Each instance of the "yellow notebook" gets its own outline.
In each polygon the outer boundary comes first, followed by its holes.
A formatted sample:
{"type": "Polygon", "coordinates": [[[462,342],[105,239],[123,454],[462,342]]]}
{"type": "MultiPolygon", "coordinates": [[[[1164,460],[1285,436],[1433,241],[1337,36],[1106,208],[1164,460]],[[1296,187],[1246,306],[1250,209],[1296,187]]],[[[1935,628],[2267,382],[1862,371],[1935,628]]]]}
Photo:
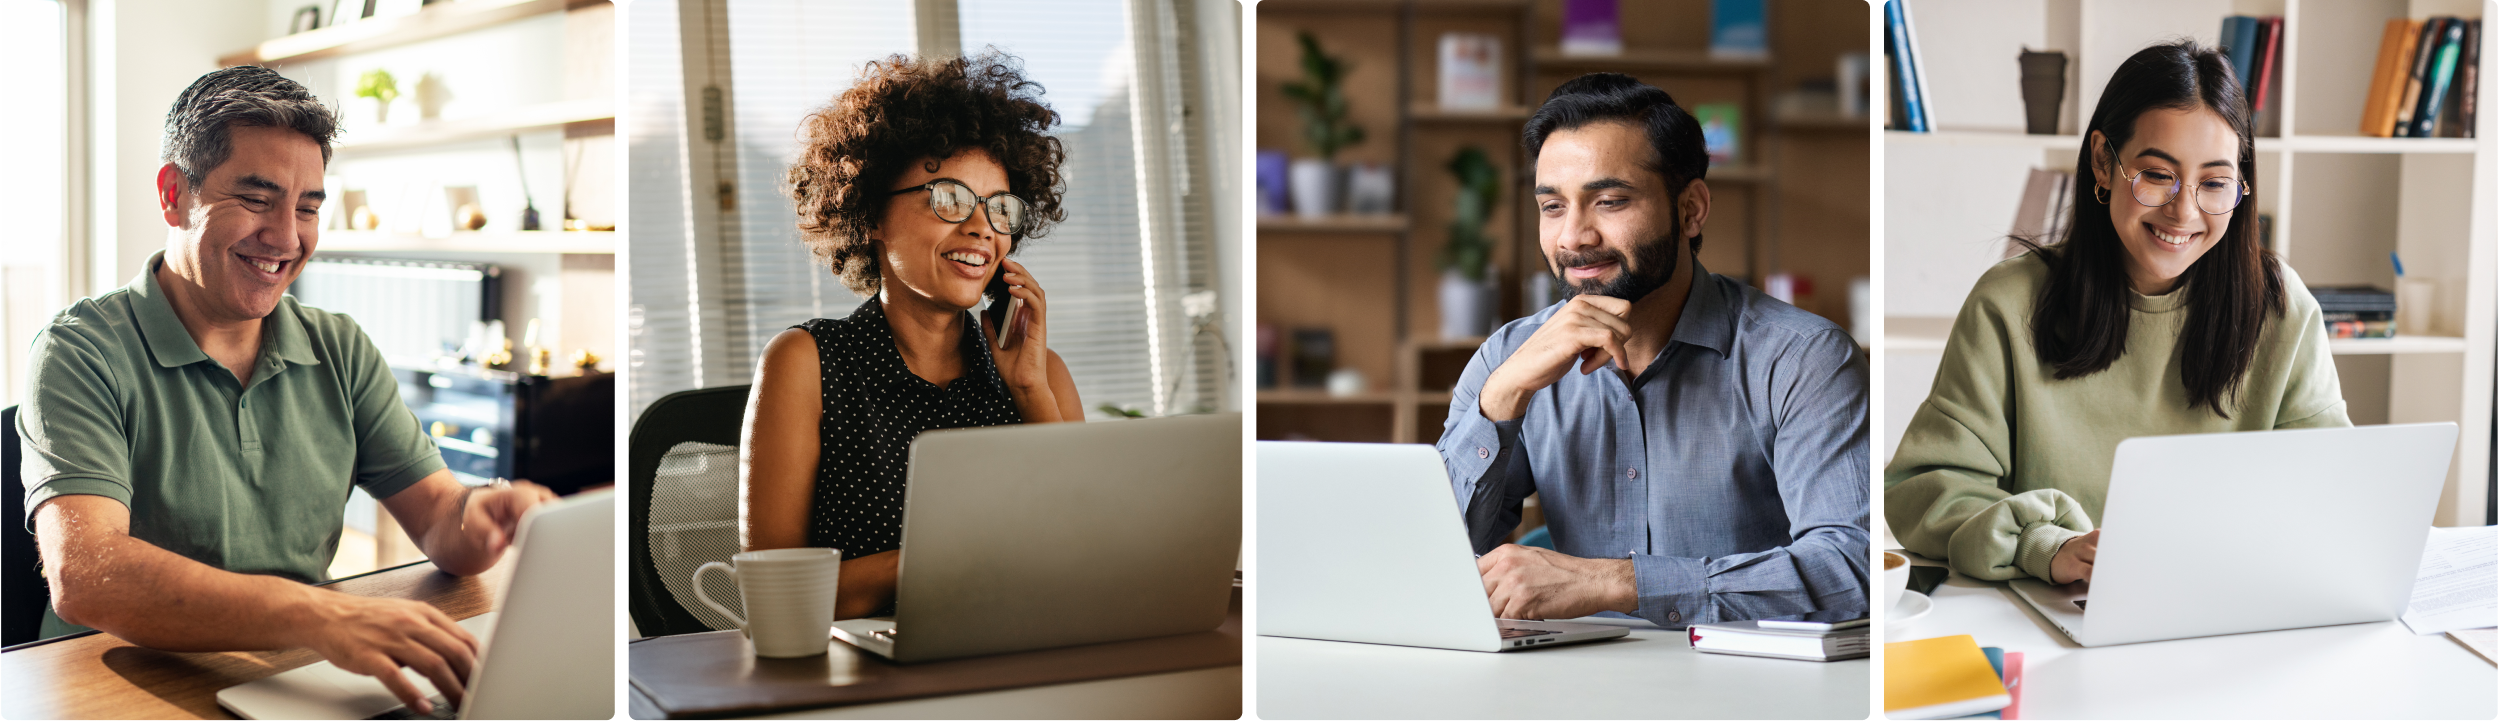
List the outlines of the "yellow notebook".
{"type": "Polygon", "coordinates": [[[2010,704],[2010,698],[1985,655],[1970,635],[1960,635],[1884,644],[1884,674],[1885,716],[1891,719],[1937,719],[1958,717],[1998,710],[2010,704]]]}

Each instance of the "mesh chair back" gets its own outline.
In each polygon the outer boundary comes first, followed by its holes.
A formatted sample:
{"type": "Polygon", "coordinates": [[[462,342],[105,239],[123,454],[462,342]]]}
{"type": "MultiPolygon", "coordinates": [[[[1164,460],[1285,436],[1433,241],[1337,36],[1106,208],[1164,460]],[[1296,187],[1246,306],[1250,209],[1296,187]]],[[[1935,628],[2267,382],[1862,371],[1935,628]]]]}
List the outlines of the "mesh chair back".
{"type": "MultiPolygon", "coordinates": [[[[739,552],[737,447],[689,441],[673,447],[659,462],[650,490],[647,558],[672,599],[711,630],[736,629],[734,622],[701,603],[692,581],[695,571],[707,562],[726,561],[739,552]]],[[[702,585],[712,600],[743,614],[742,598],[736,584],[725,574],[704,575],[702,585]]]]}
{"type": "MultiPolygon", "coordinates": [[[[705,560],[724,560],[736,551],[736,493],[735,448],[738,444],[749,386],[742,385],[677,392],[648,405],[632,429],[628,444],[629,521],[631,530],[629,606],[635,627],[647,638],[715,630],[727,623],[692,598],[689,584],[692,568],[705,560]],[[662,461],[671,466],[667,496],[659,494],[662,461]],[[664,571],[655,558],[699,559],[677,573],[678,560],[671,560],[664,571]],[[706,531],[693,528],[726,520],[724,546],[717,535],[721,527],[706,531]],[[676,587],[687,587],[682,602],[676,587]],[[725,501],[725,515],[716,509],[725,501]],[[674,460],[669,455],[685,446],[674,460]]],[[[715,589],[711,597],[727,606],[737,595],[715,589]]]]}

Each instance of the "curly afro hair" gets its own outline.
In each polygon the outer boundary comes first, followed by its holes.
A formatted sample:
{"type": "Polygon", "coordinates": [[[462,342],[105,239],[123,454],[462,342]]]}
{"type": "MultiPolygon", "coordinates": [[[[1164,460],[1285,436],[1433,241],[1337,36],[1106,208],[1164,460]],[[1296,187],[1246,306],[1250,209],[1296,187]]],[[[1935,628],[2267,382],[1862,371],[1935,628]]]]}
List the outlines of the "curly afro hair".
{"type": "Polygon", "coordinates": [[[800,233],[811,252],[857,295],[872,296],[881,289],[880,271],[870,237],[888,203],[890,186],[912,164],[929,158],[944,159],[969,149],[984,149],[1004,167],[1010,191],[1028,204],[1026,229],[1011,241],[1010,255],[1027,239],[1040,237],[1064,217],[1060,168],[1066,154],[1060,141],[1044,132],[1059,121],[1059,115],[1039,98],[1046,90],[1023,75],[1020,60],[992,48],[971,57],[915,58],[899,54],[865,64],[855,84],[802,120],[798,133],[800,152],[786,174],[784,191],[794,200],[800,233]]]}

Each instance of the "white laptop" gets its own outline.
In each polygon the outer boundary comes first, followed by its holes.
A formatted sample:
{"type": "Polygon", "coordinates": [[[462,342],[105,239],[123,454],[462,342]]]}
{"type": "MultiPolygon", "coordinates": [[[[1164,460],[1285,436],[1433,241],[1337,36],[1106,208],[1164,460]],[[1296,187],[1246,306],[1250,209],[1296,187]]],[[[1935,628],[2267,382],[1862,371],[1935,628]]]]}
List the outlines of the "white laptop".
{"type": "MultiPolygon", "coordinates": [[[[494,611],[459,622],[481,642],[480,655],[466,683],[466,704],[456,710],[460,719],[602,719],[614,716],[615,681],[614,572],[615,503],[612,490],[571,497],[534,508],[524,517],[514,548],[512,579],[494,611]]],[[[377,679],[350,672],[323,661],[217,692],[219,706],[246,719],[316,719],[427,718],[402,705],[377,679]]],[[[451,718],[445,697],[423,675],[402,668],[402,673],[430,698],[437,711],[430,717],[451,718]]]]}
{"type": "Polygon", "coordinates": [[[1504,651],[1626,636],[1626,627],[1602,624],[1496,619],[1483,586],[1452,487],[1437,451],[1429,445],[1258,442],[1259,554],[1254,585],[1258,594],[1258,635],[1479,651],[1504,651]]]}
{"type": "Polygon", "coordinates": [[[832,635],[848,644],[899,662],[917,662],[1207,631],[1221,627],[1228,614],[1241,541],[1241,413],[1082,423],[1020,425],[923,432],[911,446],[894,617],[837,621],[832,635]]]}
{"type": "Polygon", "coordinates": [[[2096,646],[2397,619],[2406,608],[2457,436],[2454,423],[2416,424],[2132,438],[2117,447],[2091,582],[2055,585],[2029,578],[2009,583],[2019,596],[2077,644],[2096,646]]]}

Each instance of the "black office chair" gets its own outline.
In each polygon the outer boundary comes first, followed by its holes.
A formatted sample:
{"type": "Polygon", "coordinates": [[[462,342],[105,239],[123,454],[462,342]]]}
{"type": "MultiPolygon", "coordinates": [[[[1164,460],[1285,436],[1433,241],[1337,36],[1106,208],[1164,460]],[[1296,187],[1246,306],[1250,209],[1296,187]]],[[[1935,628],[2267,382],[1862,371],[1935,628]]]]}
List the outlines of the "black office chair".
{"type": "MultiPolygon", "coordinates": [[[[631,537],[630,612],[637,630],[647,638],[715,630],[691,612],[669,589],[651,554],[652,503],[654,484],[664,457],[681,443],[696,442],[735,447],[739,440],[749,385],[688,390],[666,396],[648,406],[634,425],[629,438],[628,477],[631,537]]],[[[713,598],[726,604],[730,599],[714,594],[713,598]]]]}
{"type": "Polygon", "coordinates": [[[0,480],[4,480],[5,509],[7,530],[0,540],[0,646],[11,646],[37,640],[49,595],[48,583],[41,573],[40,556],[35,538],[27,526],[24,489],[21,479],[21,451],[16,419],[19,407],[0,408],[0,480]]]}

